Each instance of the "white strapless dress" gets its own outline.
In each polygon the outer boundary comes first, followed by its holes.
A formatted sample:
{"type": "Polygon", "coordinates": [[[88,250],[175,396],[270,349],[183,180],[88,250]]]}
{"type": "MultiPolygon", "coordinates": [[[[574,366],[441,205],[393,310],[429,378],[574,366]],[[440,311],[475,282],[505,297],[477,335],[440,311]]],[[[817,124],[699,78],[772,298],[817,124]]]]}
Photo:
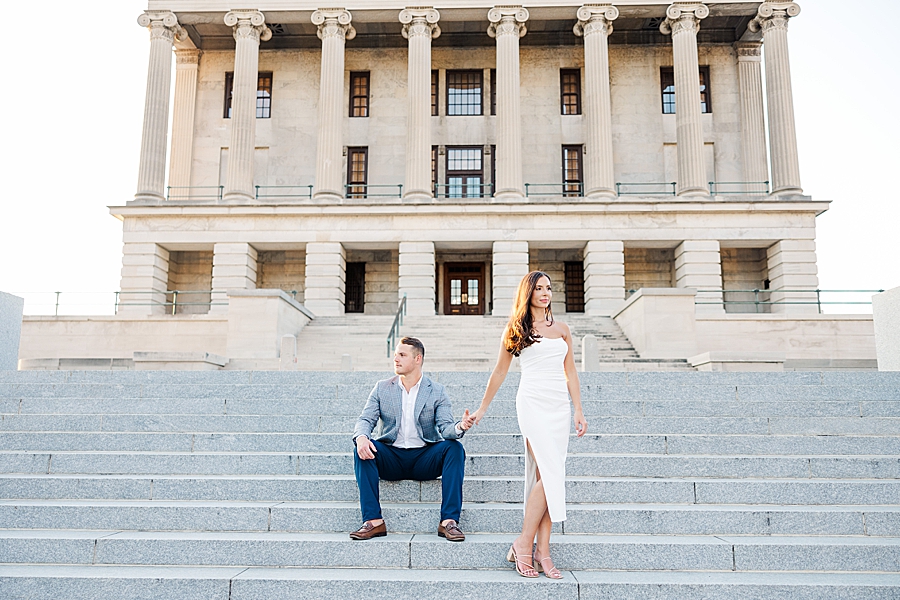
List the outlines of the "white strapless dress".
{"type": "Polygon", "coordinates": [[[550,516],[553,523],[566,520],[565,489],[565,465],[572,417],[564,367],[564,360],[568,351],[568,343],[562,338],[542,338],[520,353],[521,376],[516,398],[517,417],[520,430],[525,440],[525,460],[526,464],[525,495],[526,502],[537,480],[537,470],[540,471],[550,516]],[[531,454],[527,451],[530,443],[531,454]]]}

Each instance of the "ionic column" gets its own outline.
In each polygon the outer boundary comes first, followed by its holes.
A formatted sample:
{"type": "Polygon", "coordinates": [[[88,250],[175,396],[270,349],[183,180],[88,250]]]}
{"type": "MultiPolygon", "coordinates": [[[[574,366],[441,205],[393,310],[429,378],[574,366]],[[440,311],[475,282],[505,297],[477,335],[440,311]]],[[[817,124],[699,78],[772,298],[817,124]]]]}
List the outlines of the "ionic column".
{"type": "Polygon", "coordinates": [[[143,128],[137,189],[134,200],[146,203],[157,203],[165,200],[165,170],[172,55],[173,44],[176,38],[183,39],[187,34],[180,26],[174,13],[165,11],[148,11],[138,17],[137,21],[139,25],[150,29],[150,49],[143,128]]]}
{"type": "Polygon", "coordinates": [[[701,101],[699,85],[699,63],[697,39],[701,20],[710,15],[707,5],[693,2],[676,2],[668,7],[666,21],[659,27],[663,34],[672,35],[673,43],[675,88],[676,94],[676,122],[678,181],[677,195],[682,196],[697,196],[709,194],[707,177],[703,152],[704,147],[701,114],[701,101]]]}
{"type": "Polygon", "coordinates": [[[766,79],[768,100],[770,145],[771,149],[773,193],[802,194],[800,175],[787,34],[789,19],[800,15],[800,6],[792,2],[765,2],[758,10],[758,17],[749,25],[752,31],[762,30],[766,49],[766,79]]]}
{"type": "Polygon", "coordinates": [[[766,144],[764,102],[761,65],[761,42],[739,42],[734,46],[737,54],[740,92],[742,132],[743,166],[744,181],[757,183],[769,181],[766,144]]]}
{"type": "MultiPolygon", "coordinates": [[[[528,10],[520,6],[496,6],[489,11],[488,18],[491,23],[488,29],[488,35],[496,39],[497,107],[496,180],[494,190],[494,197],[520,198],[525,196],[523,187],[520,96],[519,38],[525,35],[527,30],[524,23],[529,17],[528,10]]],[[[495,298],[495,311],[497,303],[495,298]]]]}
{"type": "Polygon", "coordinates": [[[227,202],[250,202],[256,197],[253,190],[254,176],[254,159],[256,131],[256,114],[259,48],[260,42],[271,38],[272,32],[266,27],[263,13],[253,10],[236,10],[226,13],[224,20],[226,25],[233,27],[233,35],[236,43],[234,69],[231,122],[231,138],[228,157],[228,167],[223,198],[227,202]]]}
{"type": "Polygon", "coordinates": [[[585,197],[616,197],[614,171],[608,43],[608,37],[613,31],[612,23],[619,15],[618,9],[610,4],[584,5],[576,12],[579,20],[574,29],[575,35],[584,37],[585,80],[584,85],[584,110],[586,131],[585,164],[585,197]]]}
{"type": "Polygon", "coordinates": [[[192,149],[199,62],[201,51],[197,49],[179,49],[175,51],[176,57],[176,69],[175,90],[169,175],[169,186],[175,188],[191,186],[192,149]]]}
{"type": "Polygon", "coordinates": [[[331,242],[307,243],[304,301],[304,305],[317,316],[336,316],[344,314],[345,301],[346,253],[341,243],[331,242]]]}
{"type": "Polygon", "coordinates": [[[493,243],[492,280],[492,314],[496,316],[508,316],[512,308],[518,286],[521,280],[530,270],[528,242],[521,241],[511,242],[504,242],[498,241],[493,243]]]}
{"type": "Polygon", "coordinates": [[[213,251],[212,287],[210,314],[221,314],[227,312],[228,297],[227,292],[231,290],[239,290],[256,289],[258,262],[258,254],[256,249],[248,243],[215,243],[213,251]]]}
{"type": "Polygon", "coordinates": [[[345,40],[352,40],[357,33],[350,23],[352,18],[350,12],[343,9],[322,9],[314,12],[310,20],[319,27],[317,34],[322,43],[320,89],[318,109],[316,174],[314,198],[332,198],[345,196],[342,181],[342,123],[344,103],[344,60],[345,40]]]}
{"type": "Polygon", "coordinates": [[[154,243],[125,243],[123,249],[120,289],[120,293],[118,297],[117,314],[146,315],[167,313],[166,307],[169,273],[169,251],[154,243]]]}
{"type": "Polygon", "coordinates": [[[584,250],[585,306],[585,314],[591,316],[611,316],[623,306],[625,295],[624,244],[620,241],[589,241],[584,250]]]}
{"type": "Polygon", "coordinates": [[[399,246],[399,297],[407,296],[407,314],[412,315],[428,315],[433,316],[435,312],[435,248],[433,242],[401,242],[399,246]]]}
{"type": "Polygon", "coordinates": [[[783,240],[768,248],[767,255],[768,278],[770,282],[770,290],[771,312],[776,313],[818,313],[817,292],[819,283],[817,275],[816,250],[815,240],[783,240]]]}
{"type": "MultiPolygon", "coordinates": [[[[402,34],[408,41],[408,101],[406,175],[404,198],[433,197],[431,174],[431,93],[430,89],[431,75],[431,40],[439,36],[441,31],[437,23],[440,16],[437,10],[430,8],[407,8],[400,12],[399,20],[403,25],[402,34]]],[[[435,313],[432,304],[431,314],[435,313]]]]}
{"type": "Polygon", "coordinates": [[[698,292],[696,296],[697,305],[696,313],[724,313],[720,243],[714,240],[704,240],[702,241],[684,241],[674,250],[676,288],[693,288],[704,291],[698,292]]]}

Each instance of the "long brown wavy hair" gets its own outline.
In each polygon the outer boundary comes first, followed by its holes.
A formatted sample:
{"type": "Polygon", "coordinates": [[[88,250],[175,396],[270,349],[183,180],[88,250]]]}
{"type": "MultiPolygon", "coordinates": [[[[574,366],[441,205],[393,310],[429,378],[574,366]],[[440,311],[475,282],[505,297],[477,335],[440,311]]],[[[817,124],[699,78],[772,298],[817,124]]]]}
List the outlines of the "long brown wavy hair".
{"type": "MultiPolygon", "coordinates": [[[[544,271],[532,271],[523,277],[518,287],[515,299],[503,337],[503,343],[506,350],[515,356],[519,356],[521,351],[535,343],[542,337],[535,332],[531,306],[531,299],[539,280],[543,277],[550,278],[544,271]]],[[[545,319],[553,322],[552,310],[549,304],[545,309],[545,319]]]]}

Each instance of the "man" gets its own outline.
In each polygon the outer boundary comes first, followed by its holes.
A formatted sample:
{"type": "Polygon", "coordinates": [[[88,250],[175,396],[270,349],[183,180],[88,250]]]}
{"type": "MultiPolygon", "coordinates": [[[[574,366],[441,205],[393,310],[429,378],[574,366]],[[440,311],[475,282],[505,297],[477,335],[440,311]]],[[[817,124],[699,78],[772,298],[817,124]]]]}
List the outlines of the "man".
{"type": "Polygon", "coordinates": [[[450,541],[464,542],[465,536],[458,524],[462,502],[465,451],[459,441],[474,422],[467,409],[462,420],[454,423],[449,397],[443,385],[432,381],[422,373],[425,350],[421,341],[412,337],[403,337],[394,352],[395,377],[377,382],[370,394],[353,433],[356,450],[354,457],[355,474],[359,489],[363,526],[349,536],[356,541],[388,535],[379,501],[379,480],[432,480],[440,476],[442,485],[442,502],[438,535],[450,541]],[[373,440],[372,433],[380,419],[383,425],[381,435],[373,440]]]}

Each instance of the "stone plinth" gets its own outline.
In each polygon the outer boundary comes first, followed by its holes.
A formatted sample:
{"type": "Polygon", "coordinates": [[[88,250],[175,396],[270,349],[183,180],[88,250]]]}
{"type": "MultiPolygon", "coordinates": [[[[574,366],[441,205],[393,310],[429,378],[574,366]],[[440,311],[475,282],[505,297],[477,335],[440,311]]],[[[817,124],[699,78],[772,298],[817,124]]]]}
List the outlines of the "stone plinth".
{"type": "Polygon", "coordinates": [[[341,243],[308,243],[306,251],[306,274],[304,298],[304,306],[318,316],[336,316],[344,314],[346,265],[346,253],[341,243]]]}
{"type": "Polygon", "coordinates": [[[599,370],[599,349],[596,336],[589,334],[583,337],[582,348],[582,372],[594,372],[599,370]]]}
{"type": "Polygon", "coordinates": [[[693,288],[698,290],[696,297],[697,303],[696,310],[701,313],[710,312],[724,312],[722,288],[723,284],[721,266],[721,256],[719,242],[714,240],[685,241],[675,249],[676,287],[681,288],[693,288]]]}
{"type": "Polygon", "coordinates": [[[214,247],[212,281],[212,305],[209,313],[218,314],[227,312],[228,291],[233,290],[247,290],[256,288],[258,255],[255,248],[245,243],[218,243],[214,247]]]}
{"type": "Polygon", "coordinates": [[[625,295],[624,244],[619,241],[597,241],[587,243],[584,252],[585,303],[585,314],[593,316],[609,316],[618,311],[624,303],[625,295]]]}
{"type": "Polygon", "coordinates": [[[696,289],[643,288],[630,297],[614,318],[642,358],[677,359],[697,355],[697,338],[695,308],[696,289]]]}
{"type": "Polygon", "coordinates": [[[493,284],[493,315],[504,316],[509,314],[513,304],[518,286],[523,277],[529,273],[529,250],[527,242],[493,242],[492,280],[493,284]]]}
{"type": "Polygon", "coordinates": [[[878,369],[882,371],[900,371],[900,286],[891,290],[873,296],[873,309],[875,332],[876,351],[878,363],[878,369]]]}
{"type": "Polygon", "coordinates": [[[123,248],[123,266],[121,271],[120,292],[117,313],[135,315],[160,315],[166,313],[166,293],[168,285],[169,252],[157,244],[149,243],[126,243],[123,248]]]}
{"type": "Polygon", "coordinates": [[[783,240],[770,247],[767,252],[768,276],[770,281],[772,313],[819,313],[816,290],[818,286],[815,240],[783,240]]]}
{"type": "MultiPolygon", "coordinates": [[[[262,289],[256,290],[230,291],[228,297],[228,324],[227,353],[229,359],[278,359],[282,345],[283,337],[287,335],[297,336],[300,332],[313,317],[309,310],[292,299],[290,295],[281,290],[262,289]]],[[[315,349],[300,349],[307,352],[315,349]]]]}
{"type": "Polygon", "coordinates": [[[760,372],[783,371],[785,359],[784,354],[765,352],[737,352],[716,351],[703,353],[687,359],[698,371],[709,372],[760,372]]]}
{"type": "Polygon", "coordinates": [[[16,370],[18,366],[19,347],[24,306],[24,299],[4,292],[0,292],[0,370],[16,370]]]}
{"type": "Polygon", "coordinates": [[[433,316],[435,312],[435,250],[433,242],[402,242],[399,246],[399,297],[407,296],[407,314],[413,316],[433,316]]]}

